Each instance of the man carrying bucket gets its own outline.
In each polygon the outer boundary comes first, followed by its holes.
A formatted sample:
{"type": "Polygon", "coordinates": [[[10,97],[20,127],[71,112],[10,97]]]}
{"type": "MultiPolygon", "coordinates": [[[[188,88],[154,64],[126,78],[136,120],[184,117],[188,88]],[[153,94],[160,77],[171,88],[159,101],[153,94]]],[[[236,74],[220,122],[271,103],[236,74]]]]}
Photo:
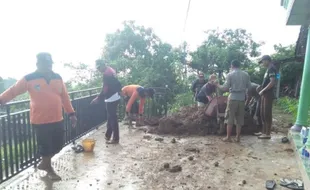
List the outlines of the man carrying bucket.
{"type": "Polygon", "coordinates": [[[90,103],[93,104],[100,102],[98,101],[104,100],[106,104],[107,113],[108,117],[107,122],[107,130],[105,136],[106,140],[108,144],[118,144],[119,142],[119,126],[117,112],[118,105],[120,101],[121,84],[118,79],[117,79],[115,70],[108,66],[106,64],[103,60],[97,60],[96,62],[96,66],[97,70],[103,73],[103,87],[101,93],[90,103]],[[112,135],[113,135],[113,139],[111,140],[112,135]]]}
{"type": "Polygon", "coordinates": [[[42,162],[38,165],[38,169],[46,171],[48,177],[52,180],[61,180],[61,177],[56,174],[51,164],[51,158],[61,150],[64,144],[64,125],[62,107],[69,116],[73,126],[76,126],[77,119],[64,83],[60,75],[53,72],[52,68],[53,62],[50,53],[39,53],[37,56],[37,70],[34,72],[25,76],[14,85],[0,95],[0,105],[4,104],[15,98],[15,97],[28,91],[30,95],[30,121],[36,133],[37,139],[37,144],[39,153],[42,157],[42,162]]]}

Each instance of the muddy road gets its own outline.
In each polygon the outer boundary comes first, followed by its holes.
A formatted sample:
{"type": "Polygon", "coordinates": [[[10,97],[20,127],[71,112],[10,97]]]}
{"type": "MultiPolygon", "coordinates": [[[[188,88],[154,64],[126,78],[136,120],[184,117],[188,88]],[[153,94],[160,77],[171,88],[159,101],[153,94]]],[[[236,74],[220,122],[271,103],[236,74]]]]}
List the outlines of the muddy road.
{"type": "MultiPolygon", "coordinates": [[[[147,134],[138,130],[130,130],[125,126],[121,126],[121,145],[106,145],[104,139],[105,127],[101,127],[90,136],[97,140],[94,153],[73,153],[70,148],[64,149],[62,154],[55,159],[54,166],[63,179],[59,182],[52,182],[45,177],[45,173],[40,171],[33,172],[29,171],[18,181],[11,181],[1,189],[6,189],[71,190],[75,189],[84,190],[110,189],[137,190],[162,190],[175,189],[202,190],[206,189],[217,190],[240,190],[244,189],[259,190],[265,189],[265,181],[273,179],[277,181],[283,177],[300,178],[293,151],[290,144],[281,144],[281,134],[274,134],[272,140],[259,140],[253,136],[243,136],[240,143],[224,143],[219,136],[190,137],[160,136],[147,134]]],[[[278,186],[278,189],[285,189],[278,186]]]]}

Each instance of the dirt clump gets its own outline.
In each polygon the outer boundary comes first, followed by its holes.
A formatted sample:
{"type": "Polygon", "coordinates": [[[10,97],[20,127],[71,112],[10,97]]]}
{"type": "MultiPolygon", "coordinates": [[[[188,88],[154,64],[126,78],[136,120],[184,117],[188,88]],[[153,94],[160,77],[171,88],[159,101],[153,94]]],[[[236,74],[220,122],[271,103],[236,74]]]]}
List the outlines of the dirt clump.
{"type": "Polygon", "coordinates": [[[216,167],[220,166],[219,165],[219,162],[215,162],[214,165],[216,167]]]}
{"type": "Polygon", "coordinates": [[[182,167],[179,165],[175,165],[177,166],[173,166],[172,169],[171,167],[169,171],[172,173],[181,172],[182,171],[182,167]]]}
{"type": "Polygon", "coordinates": [[[171,141],[171,143],[176,143],[176,139],[174,137],[171,141]]]}
{"type": "Polygon", "coordinates": [[[156,137],[155,140],[155,141],[162,142],[164,139],[160,137],[156,137]]]}
{"type": "Polygon", "coordinates": [[[170,164],[169,163],[165,163],[163,167],[166,169],[169,169],[170,168],[170,164]]]}
{"type": "MultiPolygon", "coordinates": [[[[200,135],[217,134],[219,127],[216,116],[207,116],[204,109],[200,109],[195,106],[188,106],[182,108],[177,112],[165,117],[159,118],[159,125],[151,127],[151,129],[147,132],[151,133],[160,134],[185,135],[200,135]]],[[[244,119],[245,124],[242,129],[242,134],[252,134],[259,131],[256,130],[258,129],[252,117],[248,111],[245,114],[245,121],[244,119]]],[[[233,133],[234,135],[235,130],[234,128],[233,133]]]]}
{"type": "Polygon", "coordinates": [[[206,116],[203,109],[199,109],[195,106],[187,106],[189,107],[184,107],[180,109],[180,111],[169,116],[161,118],[159,121],[159,126],[157,126],[156,131],[157,133],[162,134],[174,134],[178,135],[185,134],[194,134],[199,135],[204,134],[208,131],[205,131],[209,128],[208,126],[210,123],[211,118],[206,116]]]}

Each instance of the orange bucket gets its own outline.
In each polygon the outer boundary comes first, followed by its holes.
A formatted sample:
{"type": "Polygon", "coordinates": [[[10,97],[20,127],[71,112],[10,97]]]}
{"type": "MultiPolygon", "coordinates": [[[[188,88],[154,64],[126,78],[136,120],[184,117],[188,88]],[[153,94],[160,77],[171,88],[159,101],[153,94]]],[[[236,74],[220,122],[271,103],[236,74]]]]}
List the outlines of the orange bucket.
{"type": "Polygon", "coordinates": [[[82,145],[83,147],[85,152],[93,152],[95,145],[95,140],[93,139],[85,139],[82,141],[82,145]]]}

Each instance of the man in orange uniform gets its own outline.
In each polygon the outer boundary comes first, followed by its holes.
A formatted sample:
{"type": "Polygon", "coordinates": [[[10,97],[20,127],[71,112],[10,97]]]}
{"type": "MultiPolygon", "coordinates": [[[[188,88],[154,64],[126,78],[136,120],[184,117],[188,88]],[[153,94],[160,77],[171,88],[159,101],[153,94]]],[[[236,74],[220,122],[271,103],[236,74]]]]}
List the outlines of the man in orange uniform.
{"type": "Polygon", "coordinates": [[[77,119],[65,86],[60,75],[53,72],[52,67],[53,62],[50,53],[39,53],[37,56],[37,70],[34,72],[25,76],[14,85],[0,95],[0,105],[4,104],[15,98],[15,97],[28,91],[30,95],[30,121],[36,132],[38,150],[42,158],[42,162],[39,164],[38,169],[43,170],[47,172],[47,176],[53,180],[61,180],[60,176],[57,175],[51,165],[51,158],[61,150],[64,144],[64,126],[62,108],[64,108],[65,112],[69,115],[73,126],[75,126],[77,119]]]}
{"type": "Polygon", "coordinates": [[[142,114],[144,113],[144,109],[145,99],[149,97],[152,98],[153,98],[155,92],[154,89],[150,88],[144,88],[138,85],[129,85],[122,88],[122,95],[125,96],[125,101],[127,98],[126,113],[126,119],[128,119],[131,109],[132,106],[137,99],[140,99],[139,106],[139,117],[136,125],[142,125],[142,114]]]}

